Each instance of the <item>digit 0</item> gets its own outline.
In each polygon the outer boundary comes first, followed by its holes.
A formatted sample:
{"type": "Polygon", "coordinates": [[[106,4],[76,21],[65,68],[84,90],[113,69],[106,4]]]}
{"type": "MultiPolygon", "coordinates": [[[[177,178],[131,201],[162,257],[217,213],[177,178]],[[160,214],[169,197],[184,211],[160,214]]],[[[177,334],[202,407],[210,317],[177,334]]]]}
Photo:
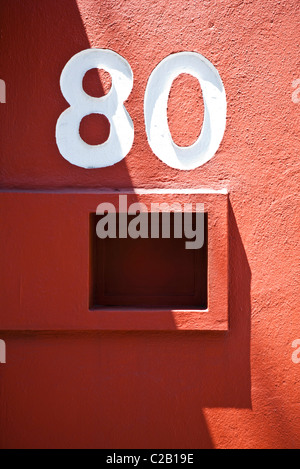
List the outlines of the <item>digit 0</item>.
{"type": "Polygon", "coordinates": [[[211,159],[216,153],[225,133],[227,107],[225,90],[217,69],[204,57],[198,53],[184,52],[168,56],[158,65],[150,76],[145,95],[145,118],[147,137],[151,148],[158,158],[171,167],[183,170],[192,170],[202,165],[211,159]],[[197,141],[189,147],[179,147],[174,143],[169,129],[167,111],[169,96],[173,81],[182,73],[187,73],[198,79],[202,89],[205,111],[202,131],[197,141]]]}

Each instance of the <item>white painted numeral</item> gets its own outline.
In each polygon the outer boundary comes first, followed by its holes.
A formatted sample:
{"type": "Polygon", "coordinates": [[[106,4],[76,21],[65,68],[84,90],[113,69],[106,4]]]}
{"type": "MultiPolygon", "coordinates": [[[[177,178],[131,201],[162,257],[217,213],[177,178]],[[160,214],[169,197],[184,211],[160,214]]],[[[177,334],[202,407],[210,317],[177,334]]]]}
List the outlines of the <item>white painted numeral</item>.
{"type": "Polygon", "coordinates": [[[90,49],[81,52],[73,57],[66,65],[61,76],[61,90],[70,107],[59,117],[56,128],[56,139],[59,150],[63,157],[71,163],[82,168],[101,168],[113,165],[122,160],[130,152],[134,139],[134,129],[132,121],[123,104],[130,95],[133,85],[133,74],[130,66],[125,59],[113,51],[100,49],[90,49]],[[88,144],[82,140],[79,133],[81,119],[91,114],[101,114],[107,117],[110,123],[110,134],[108,139],[105,143],[93,146],[88,144]],[[112,85],[110,92],[105,97],[97,98],[87,95],[83,89],[83,79],[87,71],[96,68],[103,69],[111,75],[112,85]]]}
{"type": "MultiPolygon", "coordinates": [[[[225,90],[219,74],[215,67],[202,55],[192,52],[184,52],[169,56],[160,63],[151,74],[146,90],[144,106],[146,130],[148,141],[152,150],[159,159],[171,167],[182,170],[192,170],[204,164],[214,156],[220,145],[225,132],[227,107],[225,90]],[[205,108],[203,126],[200,136],[194,144],[188,147],[178,147],[173,140],[168,125],[167,109],[172,82],[182,73],[190,74],[198,79],[202,89],[205,108]]],[[[58,119],[56,130],[57,145],[64,158],[73,164],[85,168],[100,168],[112,165],[122,160],[131,150],[134,139],[134,125],[123,104],[129,96],[133,86],[133,73],[127,61],[115,52],[101,49],[89,49],[74,56],[64,68],[61,78],[61,91],[71,106],[58,119]],[[89,145],[82,140],[79,133],[80,122],[86,116],[94,113],[106,115],[111,125],[109,138],[105,143],[95,146],[89,145]],[[103,69],[110,73],[112,80],[112,88],[106,96],[97,99],[88,95],[83,91],[82,83],[86,72],[94,68],[103,69]]]]}
{"type": "Polygon", "coordinates": [[[225,90],[219,74],[215,67],[204,57],[198,53],[184,52],[168,56],[158,65],[150,76],[145,95],[145,121],[147,135],[150,147],[157,157],[171,167],[182,170],[192,170],[202,165],[211,159],[217,151],[225,133],[227,107],[225,90]],[[199,80],[202,89],[205,111],[202,131],[197,141],[189,147],[179,147],[174,143],[169,129],[167,113],[169,94],[174,80],[182,73],[190,74],[199,80]]]}

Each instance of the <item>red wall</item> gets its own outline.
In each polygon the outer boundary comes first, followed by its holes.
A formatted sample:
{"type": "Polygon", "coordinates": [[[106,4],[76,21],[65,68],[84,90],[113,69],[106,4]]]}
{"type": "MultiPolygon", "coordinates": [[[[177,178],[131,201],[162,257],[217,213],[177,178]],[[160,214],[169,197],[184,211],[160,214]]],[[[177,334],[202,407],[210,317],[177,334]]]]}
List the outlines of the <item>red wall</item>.
{"type": "MultiPolygon", "coordinates": [[[[295,448],[300,446],[299,365],[292,362],[292,342],[299,337],[300,294],[299,283],[299,104],[292,101],[292,81],[300,78],[298,45],[300,8],[298,0],[202,1],[76,0],[0,0],[1,34],[0,76],[7,85],[7,104],[0,104],[0,183],[2,191],[43,191],[110,188],[192,188],[227,189],[230,194],[229,230],[229,332],[73,332],[66,326],[61,332],[1,331],[0,336],[7,343],[7,365],[0,365],[0,448],[82,448],[284,448],[295,448]],[[195,50],[208,58],[218,70],[224,82],[228,103],[227,129],[220,149],[212,160],[194,171],[178,171],[163,164],[148,147],[144,124],[143,99],[149,75],[159,62],[170,53],[195,50]],[[60,92],[59,80],[62,69],[74,54],[90,47],[109,48],[121,54],[131,65],[135,78],[133,91],[126,105],[135,125],[135,142],[130,154],[119,164],[105,169],[85,170],[72,166],[60,156],[55,140],[55,127],[58,117],[68,106],[60,92]]],[[[10,304],[19,302],[21,319],[30,323],[31,305],[37,295],[45,294],[45,305],[54,293],[44,290],[36,272],[36,289],[26,290],[12,268],[17,258],[22,258],[22,232],[17,233],[15,249],[5,250],[9,239],[1,233],[0,282],[3,287],[0,314],[4,324],[11,315],[10,304]],[[4,288],[9,277],[14,283],[14,289],[4,288]],[[23,308],[22,295],[31,298],[23,308]]],[[[203,110],[198,83],[183,77],[173,85],[169,106],[170,127],[176,143],[190,144],[199,134],[203,110]]],[[[57,263],[57,286],[64,272],[63,247],[45,256],[45,262],[57,263]]],[[[10,218],[12,232],[22,213],[21,207],[10,218]]],[[[30,257],[22,260],[24,271],[30,266],[30,257]]],[[[58,225],[52,236],[59,240],[60,229],[58,225]]]]}

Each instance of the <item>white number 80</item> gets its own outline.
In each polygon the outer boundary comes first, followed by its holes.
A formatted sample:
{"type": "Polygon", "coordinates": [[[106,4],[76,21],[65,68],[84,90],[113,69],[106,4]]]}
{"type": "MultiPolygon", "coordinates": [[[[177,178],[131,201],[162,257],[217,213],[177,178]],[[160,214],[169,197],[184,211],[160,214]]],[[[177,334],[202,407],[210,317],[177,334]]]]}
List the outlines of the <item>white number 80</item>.
{"type": "MultiPolygon", "coordinates": [[[[217,70],[207,59],[198,53],[183,52],[168,56],[152,72],[146,88],[144,107],[146,130],[149,145],[158,158],[171,167],[182,170],[192,170],[202,165],[213,157],[219,148],[225,132],[227,106],[224,86],[217,70]],[[173,82],[181,73],[188,73],[198,79],[202,89],[205,111],[202,131],[197,141],[189,147],[179,147],[174,143],[168,126],[167,109],[170,90],[173,82]]],[[[59,150],[63,157],[71,163],[82,168],[101,168],[113,165],[125,158],[132,148],[134,137],[134,128],[133,123],[124,105],[132,90],[133,84],[133,74],[130,66],[125,59],[113,51],[101,49],[88,49],[77,54],[66,64],[61,76],[61,90],[70,107],[59,117],[56,128],[56,139],[59,150]],[[104,114],[110,122],[110,135],[106,142],[96,146],[85,143],[80,137],[79,130],[81,119],[91,114],[104,114]],[[82,82],[87,71],[95,68],[103,69],[111,75],[112,87],[106,96],[99,98],[92,97],[84,92],[82,82]]]]}

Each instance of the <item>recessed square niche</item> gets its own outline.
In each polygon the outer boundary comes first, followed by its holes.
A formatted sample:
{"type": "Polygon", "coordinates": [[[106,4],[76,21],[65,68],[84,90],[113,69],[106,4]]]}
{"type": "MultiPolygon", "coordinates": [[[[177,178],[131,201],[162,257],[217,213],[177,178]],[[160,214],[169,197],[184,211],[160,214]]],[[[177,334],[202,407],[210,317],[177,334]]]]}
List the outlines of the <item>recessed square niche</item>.
{"type": "Polygon", "coordinates": [[[23,322],[18,301],[9,301],[2,296],[2,301],[12,313],[3,320],[3,330],[26,328],[28,323],[37,330],[108,331],[229,331],[229,255],[239,255],[234,249],[235,243],[229,248],[229,231],[234,220],[229,210],[229,196],[226,190],[188,189],[135,189],[124,190],[113,189],[52,192],[4,192],[0,194],[3,232],[5,248],[2,253],[3,265],[12,265],[15,275],[3,275],[5,291],[18,291],[19,286],[15,279],[25,274],[24,307],[28,313],[23,322]],[[205,213],[205,229],[206,235],[204,247],[198,250],[185,250],[185,239],[164,239],[159,232],[157,239],[99,239],[96,234],[97,212],[101,214],[99,207],[111,205],[118,212],[132,212],[135,204],[142,206],[145,213],[153,213],[157,204],[163,212],[163,206],[173,207],[179,204],[182,209],[187,205],[192,206],[192,211],[205,213]],[[17,233],[22,232],[24,238],[22,258],[14,251],[17,233]],[[39,283],[42,288],[36,288],[36,272],[39,272],[39,283]],[[58,271],[57,255],[63,256],[58,271]],[[59,236],[52,236],[59,224],[59,236]],[[24,274],[24,258],[27,262],[28,268],[24,274]],[[45,263],[45,246],[47,246],[48,259],[45,263]],[[17,218],[10,215],[18,213],[17,218]],[[32,226],[28,227],[28,218],[32,226]]]}
{"type": "MultiPolygon", "coordinates": [[[[91,213],[90,220],[90,257],[91,261],[90,290],[90,308],[93,310],[109,308],[120,309],[141,309],[141,314],[150,309],[179,310],[207,310],[208,304],[208,214],[204,212],[204,245],[199,249],[187,249],[186,243],[192,241],[184,236],[184,229],[182,238],[174,238],[174,226],[176,222],[174,213],[170,213],[170,238],[164,238],[162,231],[163,216],[161,212],[157,218],[159,225],[159,238],[151,238],[151,213],[142,215],[147,217],[148,237],[135,239],[119,237],[119,215],[116,216],[116,238],[101,239],[97,236],[96,227],[102,217],[91,213]]],[[[193,228],[196,228],[196,213],[192,217],[193,228]]],[[[127,220],[128,226],[134,217],[128,215],[127,220]]]]}
{"type": "Polygon", "coordinates": [[[229,198],[226,190],[183,189],[179,190],[157,189],[136,189],[132,191],[105,191],[87,196],[89,210],[86,214],[86,222],[89,229],[89,237],[87,241],[87,254],[89,261],[89,274],[87,279],[83,274],[83,285],[89,284],[86,299],[89,320],[97,330],[126,331],[168,331],[172,330],[227,331],[229,327],[228,306],[229,287],[228,282],[228,206],[229,198]],[[195,218],[200,212],[204,221],[204,243],[200,249],[186,249],[187,239],[174,236],[174,224],[177,228],[178,219],[171,213],[170,238],[165,238],[162,231],[162,216],[170,212],[163,210],[163,206],[171,208],[176,206],[185,212],[187,206],[192,207],[193,216],[191,225],[194,231],[195,218]],[[142,211],[148,218],[148,225],[156,207],[160,206],[160,218],[156,218],[156,238],[151,235],[135,239],[124,236],[132,222],[129,215],[119,237],[119,216],[128,212],[136,213],[132,207],[143,207],[142,211]],[[105,213],[104,207],[112,206],[116,212],[116,236],[103,239],[98,238],[96,228],[102,217],[94,212],[105,213]]]}

